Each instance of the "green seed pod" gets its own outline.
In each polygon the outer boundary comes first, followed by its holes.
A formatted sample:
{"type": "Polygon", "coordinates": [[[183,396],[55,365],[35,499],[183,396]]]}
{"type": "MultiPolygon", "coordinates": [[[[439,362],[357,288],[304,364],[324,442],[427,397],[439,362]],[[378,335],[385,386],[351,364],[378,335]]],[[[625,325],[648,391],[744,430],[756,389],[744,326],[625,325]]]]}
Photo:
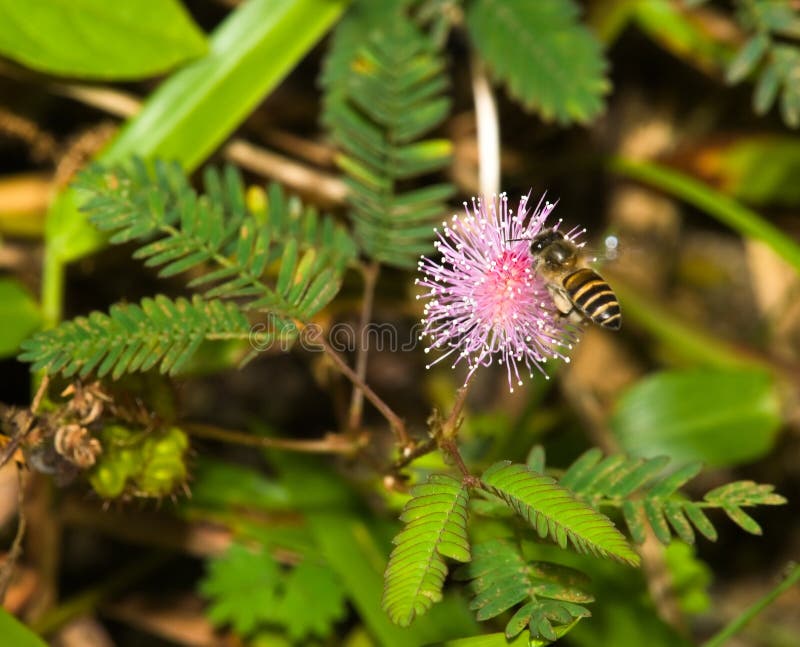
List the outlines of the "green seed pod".
{"type": "Polygon", "coordinates": [[[171,427],[160,433],[155,433],[146,438],[143,454],[146,458],[138,473],[134,478],[137,496],[150,497],[162,497],[170,494],[187,479],[187,470],[185,460],[185,455],[189,445],[188,438],[182,430],[176,427],[171,427]]]}

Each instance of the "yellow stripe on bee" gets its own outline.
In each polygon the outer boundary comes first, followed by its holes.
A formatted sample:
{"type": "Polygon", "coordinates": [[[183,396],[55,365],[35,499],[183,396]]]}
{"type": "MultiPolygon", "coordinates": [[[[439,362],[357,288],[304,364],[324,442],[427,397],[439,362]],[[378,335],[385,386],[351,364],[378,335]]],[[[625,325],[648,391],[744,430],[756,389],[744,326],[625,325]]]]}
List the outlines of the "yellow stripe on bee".
{"type": "Polygon", "coordinates": [[[583,308],[587,310],[591,307],[592,303],[602,298],[606,297],[610,297],[612,300],[607,303],[612,304],[617,304],[616,298],[614,292],[610,289],[598,293],[592,296],[584,303],[580,304],[583,308]]]}
{"type": "Polygon", "coordinates": [[[578,287],[572,297],[574,301],[579,302],[586,293],[598,287],[602,288],[607,287],[607,283],[601,279],[591,279],[579,287],[578,287]]]}

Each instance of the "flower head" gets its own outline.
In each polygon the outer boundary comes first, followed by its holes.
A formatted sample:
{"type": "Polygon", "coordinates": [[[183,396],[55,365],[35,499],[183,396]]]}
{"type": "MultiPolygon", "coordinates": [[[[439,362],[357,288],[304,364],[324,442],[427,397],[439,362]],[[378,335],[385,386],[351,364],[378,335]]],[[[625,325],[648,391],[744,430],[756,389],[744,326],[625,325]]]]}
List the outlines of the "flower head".
{"type": "MultiPolygon", "coordinates": [[[[555,205],[542,199],[530,214],[526,196],[521,197],[516,214],[509,208],[507,196],[502,194],[488,203],[473,198],[471,206],[465,202],[465,215],[443,223],[435,245],[441,255],[440,259],[422,258],[418,267],[423,276],[415,282],[428,290],[417,298],[427,299],[424,309],[422,337],[427,337],[431,343],[425,350],[440,349],[445,351],[434,363],[455,354],[454,367],[464,359],[469,370],[467,381],[479,366],[491,364],[495,357],[507,368],[509,387],[513,393],[514,382],[521,385],[520,367],[532,377],[534,368],[544,373],[541,365],[549,358],[569,359],[565,353],[576,339],[575,328],[567,323],[556,309],[544,278],[535,271],[529,241],[542,230],[555,205]]],[[[583,231],[573,230],[566,236],[573,241],[583,231]]]]}

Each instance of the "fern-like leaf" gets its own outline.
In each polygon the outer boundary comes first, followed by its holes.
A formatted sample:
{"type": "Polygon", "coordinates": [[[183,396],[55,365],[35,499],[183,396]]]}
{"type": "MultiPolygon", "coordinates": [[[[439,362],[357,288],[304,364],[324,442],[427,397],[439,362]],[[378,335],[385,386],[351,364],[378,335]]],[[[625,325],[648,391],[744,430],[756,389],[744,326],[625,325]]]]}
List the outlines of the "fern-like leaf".
{"type": "Polygon", "coordinates": [[[465,484],[447,475],[432,475],[426,483],[412,488],[412,498],[407,504],[400,518],[406,523],[405,528],[394,539],[395,547],[391,554],[385,573],[384,593],[382,603],[393,622],[407,627],[415,617],[424,613],[435,603],[441,600],[443,583],[447,572],[445,557],[463,562],[470,561],[470,552],[466,528],[467,517],[468,489],[465,484]]]}
{"type": "Polygon", "coordinates": [[[490,619],[518,605],[522,605],[506,624],[506,636],[510,641],[528,627],[532,640],[540,638],[551,641],[563,635],[563,631],[556,632],[558,627],[571,624],[576,620],[591,615],[581,604],[592,602],[594,598],[583,590],[588,584],[588,578],[580,572],[560,565],[547,562],[526,562],[517,549],[507,541],[493,540],[474,546],[472,562],[456,570],[456,578],[469,581],[475,595],[470,605],[471,609],[476,610],[478,621],[490,619]]]}
{"type": "Polygon", "coordinates": [[[347,177],[352,218],[357,242],[368,255],[382,262],[401,267],[414,267],[420,254],[430,250],[434,224],[446,210],[444,202],[454,191],[450,184],[434,184],[421,189],[403,190],[400,184],[418,176],[441,170],[450,162],[451,146],[448,140],[421,138],[445,120],[450,110],[450,101],[445,93],[448,83],[443,62],[437,54],[432,41],[399,9],[403,3],[393,2],[394,11],[368,12],[380,18],[366,20],[366,24],[379,26],[369,33],[346,67],[342,64],[343,53],[336,51],[337,58],[327,66],[324,122],[341,152],[337,161],[347,177]]]}
{"type": "Polygon", "coordinates": [[[95,226],[111,234],[111,243],[138,241],[144,245],[134,254],[149,266],[160,267],[160,276],[170,276],[189,271],[199,275],[191,283],[191,287],[204,287],[206,297],[242,298],[249,308],[269,311],[275,315],[306,320],[330,301],[338,291],[345,266],[355,256],[355,247],[347,232],[328,218],[321,219],[313,210],[305,210],[287,201],[276,184],[269,188],[269,212],[260,214],[248,208],[241,176],[230,166],[222,175],[209,168],[205,174],[206,195],[197,195],[179,165],[157,162],[150,168],[140,160],[110,168],[94,167],[83,173],[77,183],[86,198],[83,208],[95,226]],[[273,284],[265,278],[268,268],[278,263],[281,268],[273,284]]]}
{"type": "Polygon", "coordinates": [[[32,371],[43,370],[49,374],[61,373],[66,376],[77,375],[84,377],[93,371],[100,378],[110,373],[116,379],[128,372],[145,371],[159,364],[162,372],[177,373],[204,340],[247,339],[251,336],[251,327],[247,319],[234,304],[215,300],[205,301],[196,296],[191,302],[183,298],[172,300],[164,296],[157,296],[153,299],[146,298],[139,304],[113,305],[108,315],[97,312],[61,324],[55,328],[42,331],[22,343],[20,360],[33,362],[32,371]]]}
{"type": "Polygon", "coordinates": [[[484,488],[501,499],[535,528],[541,538],[549,537],[565,549],[570,542],[579,553],[590,553],[602,557],[609,557],[631,565],[638,565],[639,557],[629,546],[624,537],[609,519],[556,483],[552,478],[533,472],[525,465],[504,461],[495,464],[486,471],[481,479],[484,488]]]}
{"type": "Polygon", "coordinates": [[[719,507],[738,525],[749,533],[761,534],[760,526],[741,509],[759,505],[780,505],[786,502],[785,498],[775,493],[772,486],[746,481],[733,482],[708,492],[703,501],[695,502],[689,500],[678,491],[701,471],[702,464],[690,463],[671,470],[667,469],[670,461],[667,457],[643,458],[631,458],[621,454],[604,457],[600,450],[593,448],[581,455],[566,471],[558,483],[596,508],[612,507],[621,508],[632,538],[638,543],[645,541],[647,525],[662,543],[669,543],[674,534],[687,543],[695,543],[695,529],[711,541],[717,540],[717,532],[703,510],[719,507]]]}
{"type": "Polygon", "coordinates": [[[604,109],[603,97],[611,86],[604,73],[607,67],[599,42],[577,19],[577,6],[570,0],[475,0],[467,5],[467,24],[472,41],[496,77],[507,84],[510,94],[530,109],[535,109],[546,121],[555,120],[563,124],[572,122],[587,123],[604,109]]]}

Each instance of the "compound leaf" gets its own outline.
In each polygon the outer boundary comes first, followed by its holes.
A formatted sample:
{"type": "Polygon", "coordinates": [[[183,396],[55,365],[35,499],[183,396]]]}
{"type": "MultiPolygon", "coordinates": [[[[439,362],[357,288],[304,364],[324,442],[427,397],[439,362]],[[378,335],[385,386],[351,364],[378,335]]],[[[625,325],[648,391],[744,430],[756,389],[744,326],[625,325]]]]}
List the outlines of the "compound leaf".
{"type": "Polygon", "coordinates": [[[444,557],[463,562],[469,561],[470,553],[466,529],[467,516],[468,490],[465,484],[445,475],[432,475],[427,482],[412,489],[412,497],[404,509],[400,519],[407,525],[394,539],[395,547],[391,554],[384,578],[384,592],[382,604],[392,621],[402,626],[408,626],[415,617],[424,613],[436,602],[441,601],[443,584],[447,571],[444,557]]]}
{"type": "Polygon", "coordinates": [[[639,557],[631,548],[610,520],[549,477],[532,472],[527,466],[504,461],[497,463],[488,469],[482,477],[483,487],[503,500],[534,527],[542,538],[549,537],[565,549],[569,540],[578,552],[589,553],[602,557],[609,557],[631,565],[638,565],[639,557]]]}
{"type": "Polygon", "coordinates": [[[469,580],[474,594],[470,607],[477,612],[477,620],[487,620],[522,604],[506,625],[506,636],[510,641],[528,627],[531,640],[541,638],[551,641],[564,634],[556,627],[567,625],[580,618],[590,616],[589,610],[579,604],[592,602],[594,598],[583,590],[588,584],[588,578],[580,572],[557,564],[546,562],[526,562],[517,549],[507,541],[497,539],[478,544],[474,549],[472,562],[456,570],[456,579],[469,580]]]}
{"type": "Polygon", "coordinates": [[[511,95],[529,109],[533,109],[545,120],[567,124],[572,122],[587,123],[604,110],[603,97],[611,86],[605,75],[607,67],[599,42],[577,19],[577,5],[570,0],[475,0],[467,5],[467,25],[473,43],[496,77],[507,85],[511,95]]]}

